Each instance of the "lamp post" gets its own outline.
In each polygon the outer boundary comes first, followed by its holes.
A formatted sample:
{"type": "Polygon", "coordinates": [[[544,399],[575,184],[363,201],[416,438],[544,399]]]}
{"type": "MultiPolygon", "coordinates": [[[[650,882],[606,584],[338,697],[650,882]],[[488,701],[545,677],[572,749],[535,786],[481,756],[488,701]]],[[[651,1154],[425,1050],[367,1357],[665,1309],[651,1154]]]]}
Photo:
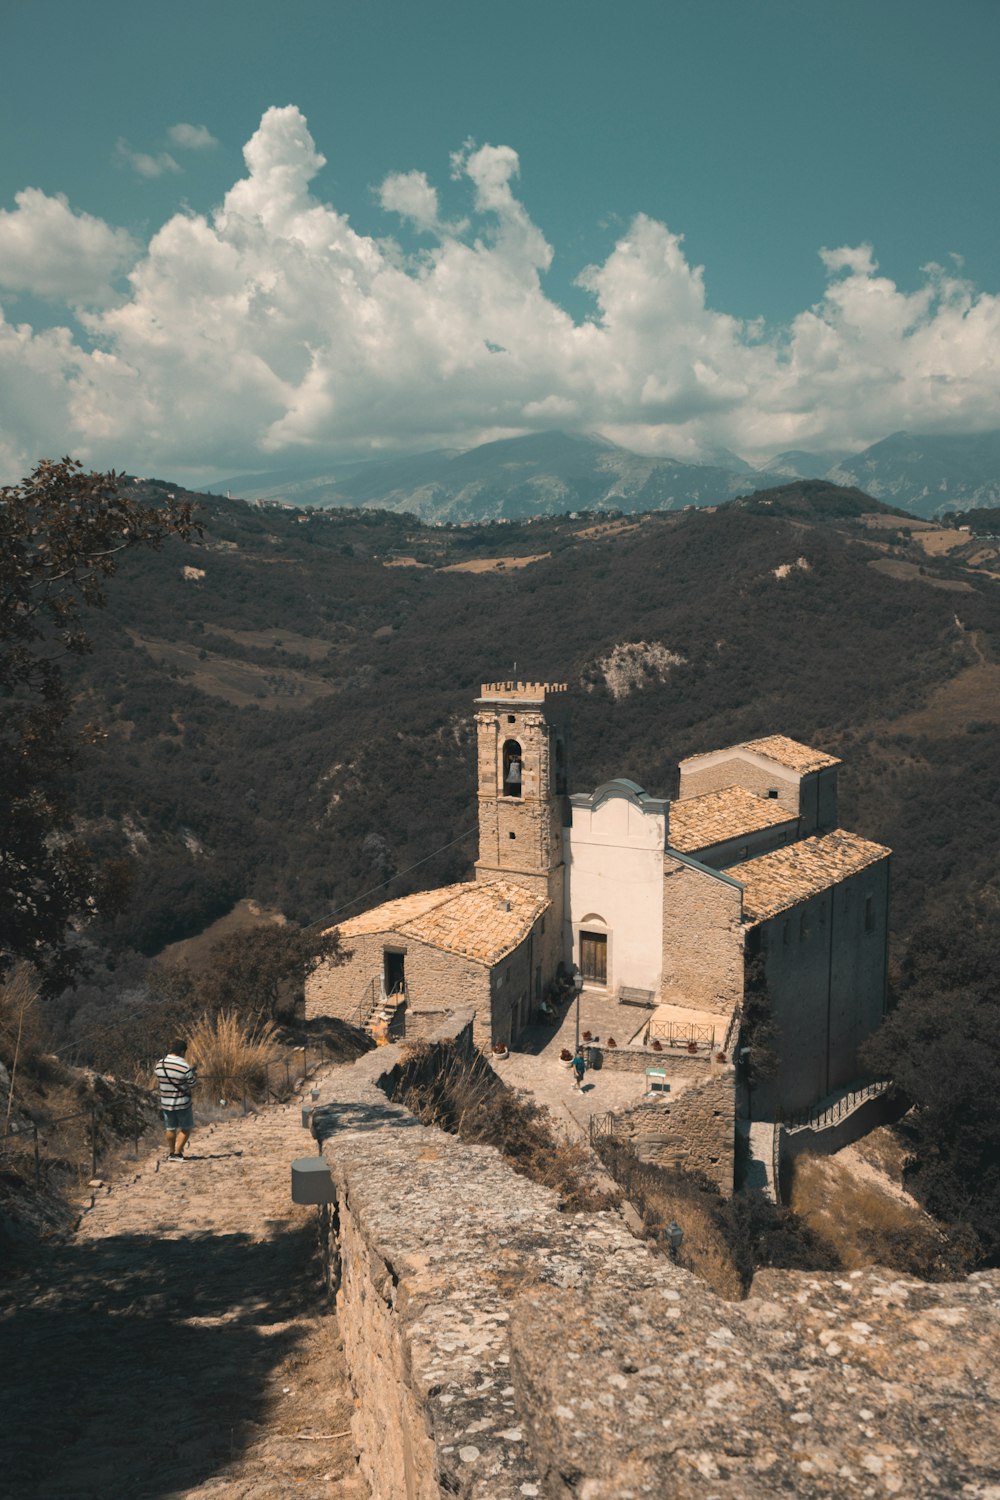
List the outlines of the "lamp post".
{"type": "Polygon", "coordinates": [[[575,965],[573,975],[573,984],[575,993],[576,1009],[575,1042],[575,1051],[579,1053],[580,1043],[580,999],[584,983],[584,979],[579,967],[575,965]]]}

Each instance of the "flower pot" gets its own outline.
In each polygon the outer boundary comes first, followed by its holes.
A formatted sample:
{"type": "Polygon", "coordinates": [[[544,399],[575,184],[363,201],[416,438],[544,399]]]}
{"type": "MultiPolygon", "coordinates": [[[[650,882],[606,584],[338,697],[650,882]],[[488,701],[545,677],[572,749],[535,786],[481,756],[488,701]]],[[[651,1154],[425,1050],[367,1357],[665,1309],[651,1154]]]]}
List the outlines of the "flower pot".
{"type": "Polygon", "coordinates": [[[697,1053],[697,1043],[694,1041],[689,1041],[687,1044],[687,1049],[688,1053],[693,1054],[697,1053]]]}
{"type": "Polygon", "coordinates": [[[716,1061],[721,1064],[724,1064],[726,1061],[726,1054],[723,1052],[718,1052],[716,1055],[716,1061]]]}
{"type": "Polygon", "coordinates": [[[589,1030],[585,1030],[582,1035],[584,1041],[590,1043],[593,1039],[592,1034],[589,1030]]]}
{"type": "Polygon", "coordinates": [[[658,1052],[663,1050],[661,1041],[658,1039],[653,1039],[651,1045],[652,1049],[658,1052]]]}
{"type": "Polygon", "coordinates": [[[616,1040],[612,1037],[607,1038],[606,1046],[609,1048],[615,1048],[617,1044],[616,1040]]]}

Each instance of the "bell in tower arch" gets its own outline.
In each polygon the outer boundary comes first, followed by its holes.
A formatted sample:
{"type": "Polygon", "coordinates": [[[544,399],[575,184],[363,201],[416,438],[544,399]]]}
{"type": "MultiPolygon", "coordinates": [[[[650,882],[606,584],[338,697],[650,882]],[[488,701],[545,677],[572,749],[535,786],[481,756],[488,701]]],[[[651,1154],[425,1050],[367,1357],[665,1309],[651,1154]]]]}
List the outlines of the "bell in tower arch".
{"type": "Polygon", "coordinates": [[[522,788],[522,754],[520,744],[514,740],[507,740],[503,747],[503,791],[506,796],[520,797],[522,788]]]}

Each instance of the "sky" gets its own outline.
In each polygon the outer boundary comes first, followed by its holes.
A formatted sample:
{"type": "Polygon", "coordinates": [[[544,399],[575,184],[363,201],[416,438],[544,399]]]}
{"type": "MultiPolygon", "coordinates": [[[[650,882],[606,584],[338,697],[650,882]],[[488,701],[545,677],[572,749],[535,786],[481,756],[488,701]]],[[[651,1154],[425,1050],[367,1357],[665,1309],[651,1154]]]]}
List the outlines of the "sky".
{"type": "Polygon", "coordinates": [[[182,0],[157,7],[118,0],[0,0],[6,78],[0,96],[0,482],[14,483],[41,458],[70,453],[90,465],[191,482],[450,446],[554,428],[599,434],[636,451],[707,461],[727,450],[758,464],[786,449],[854,451],[894,431],[959,432],[1000,428],[1000,126],[995,77],[1000,38],[998,0],[562,0],[508,0],[494,7],[452,0],[182,0]]]}

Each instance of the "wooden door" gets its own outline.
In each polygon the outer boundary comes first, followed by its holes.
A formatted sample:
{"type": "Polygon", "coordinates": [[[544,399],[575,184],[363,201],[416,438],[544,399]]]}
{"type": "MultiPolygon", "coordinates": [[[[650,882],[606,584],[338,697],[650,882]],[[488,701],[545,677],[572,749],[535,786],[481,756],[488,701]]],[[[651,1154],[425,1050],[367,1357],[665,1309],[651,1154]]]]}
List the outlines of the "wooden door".
{"type": "Polygon", "coordinates": [[[580,932],[580,967],[585,981],[602,985],[607,984],[607,934],[580,932]]]}

